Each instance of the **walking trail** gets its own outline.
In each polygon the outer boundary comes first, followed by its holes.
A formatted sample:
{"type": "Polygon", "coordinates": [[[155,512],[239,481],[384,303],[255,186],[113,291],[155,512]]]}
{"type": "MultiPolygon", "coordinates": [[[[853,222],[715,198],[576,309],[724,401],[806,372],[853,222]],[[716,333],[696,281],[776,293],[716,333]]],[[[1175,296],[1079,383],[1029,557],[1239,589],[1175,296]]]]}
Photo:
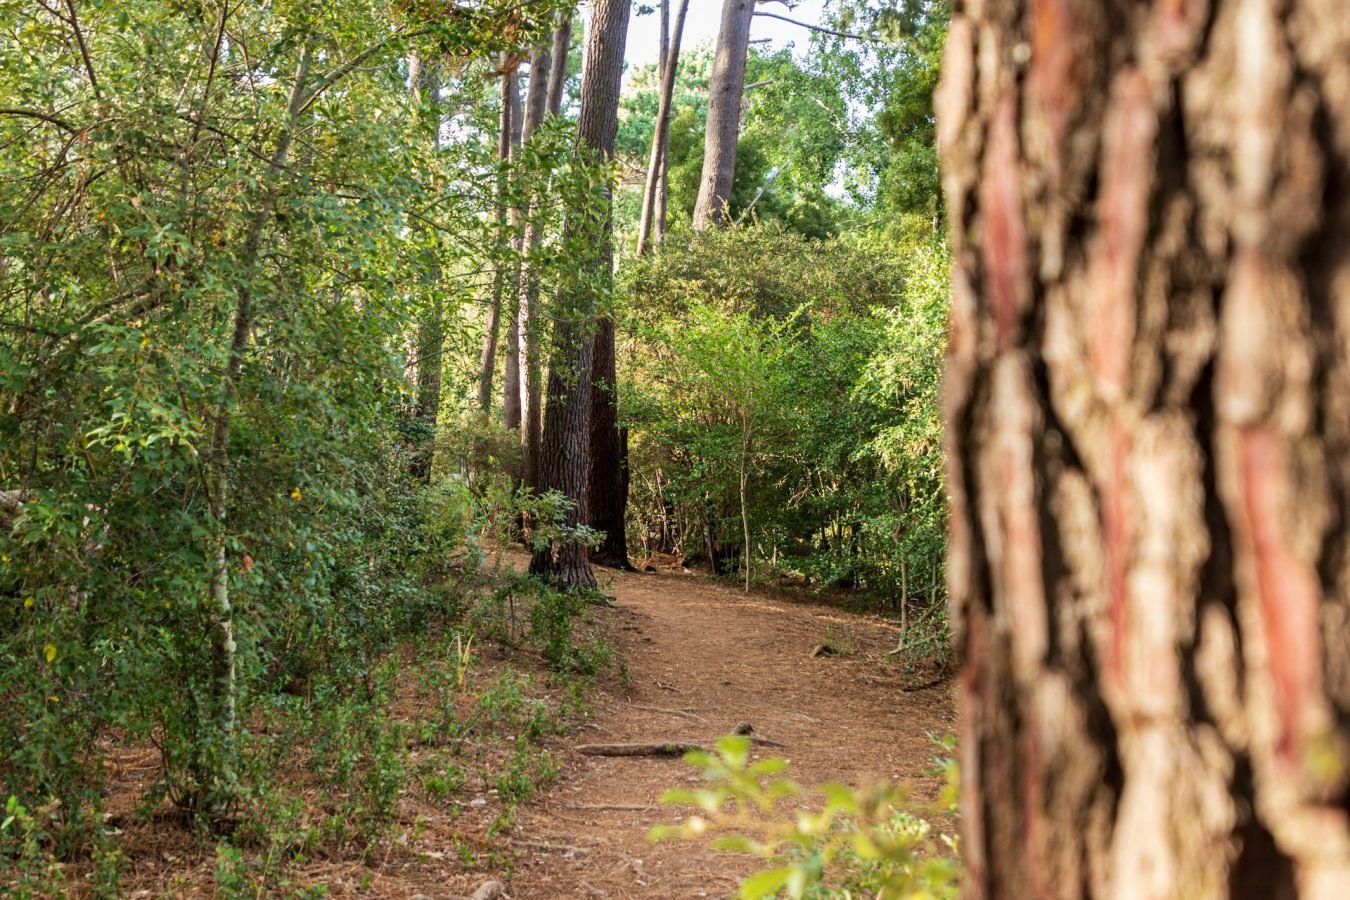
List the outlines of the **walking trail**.
{"type": "Polygon", "coordinates": [[[672,571],[659,573],[605,573],[617,606],[597,613],[632,678],[594,698],[594,717],[579,730],[558,741],[564,776],[543,800],[521,811],[516,843],[523,851],[507,887],[514,898],[668,898],[729,896],[740,877],[756,869],[754,862],[687,841],[649,842],[645,835],[652,825],[679,822],[681,811],[658,803],[664,789],[696,786],[700,776],[680,759],[589,757],[571,750],[576,744],[679,740],[708,743],[747,721],[759,736],[784,744],[783,748],[756,748],[758,756],[778,755],[790,761],[789,775],[804,786],[837,780],[859,786],[887,778],[911,782],[920,796],[934,796],[938,785],[929,775],[934,748],[927,734],[955,733],[955,715],[950,681],[915,689],[915,676],[884,655],[895,647],[899,629],[879,617],[850,614],[836,609],[741,592],[700,577],[672,571]],[[811,656],[829,636],[844,654],[811,656]]]}

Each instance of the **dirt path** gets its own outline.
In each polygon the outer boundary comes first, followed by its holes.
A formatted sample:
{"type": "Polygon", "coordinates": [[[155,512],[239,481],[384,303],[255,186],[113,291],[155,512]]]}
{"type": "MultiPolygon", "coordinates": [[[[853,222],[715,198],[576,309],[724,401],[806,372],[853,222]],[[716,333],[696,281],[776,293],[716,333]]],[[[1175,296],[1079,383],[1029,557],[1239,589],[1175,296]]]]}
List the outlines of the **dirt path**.
{"type": "Polygon", "coordinates": [[[933,749],[925,734],[954,732],[956,724],[950,684],[905,693],[899,668],[880,658],[896,644],[897,628],[878,618],[846,614],[830,608],[743,594],[695,575],[608,572],[608,590],[617,600],[616,608],[599,613],[632,678],[627,688],[597,696],[593,720],[561,743],[564,777],[543,801],[521,811],[519,845],[532,851],[520,859],[509,889],[515,898],[663,898],[728,896],[751,864],[686,842],[649,843],[644,836],[653,824],[678,822],[679,813],[658,803],[662,791],[698,780],[680,760],[585,757],[568,748],[580,743],[684,739],[709,741],[748,721],[759,735],[787,745],[767,752],[790,760],[792,776],[806,786],[832,780],[863,784],[887,777],[912,781],[923,791],[937,787],[923,778],[933,749]],[[846,655],[813,657],[810,651],[829,636],[845,647],[846,655]]]}

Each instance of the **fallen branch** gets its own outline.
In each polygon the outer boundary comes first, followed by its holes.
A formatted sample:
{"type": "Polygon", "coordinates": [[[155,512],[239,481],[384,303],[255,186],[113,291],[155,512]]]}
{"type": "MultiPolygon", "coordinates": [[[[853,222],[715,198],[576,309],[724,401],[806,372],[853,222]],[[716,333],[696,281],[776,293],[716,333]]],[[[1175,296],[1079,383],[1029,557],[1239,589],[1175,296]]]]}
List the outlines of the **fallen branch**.
{"type": "Polygon", "coordinates": [[[601,744],[577,745],[573,750],[584,755],[614,757],[653,757],[680,756],[690,751],[707,751],[705,747],[698,744],[679,742],[655,742],[649,743],[601,744]]]}
{"type": "MultiPolygon", "coordinates": [[[[575,751],[584,755],[612,757],[657,757],[680,756],[691,751],[709,751],[705,745],[676,740],[655,742],[606,744],[586,744],[573,747],[575,751]]],[[[753,745],[778,748],[785,748],[785,744],[756,736],[750,723],[741,722],[733,729],[733,733],[748,738],[753,745]]]]}
{"type": "Polygon", "coordinates": [[[569,809],[589,811],[615,811],[646,812],[654,809],[654,805],[622,804],[579,804],[568,807],[569,809]]]}

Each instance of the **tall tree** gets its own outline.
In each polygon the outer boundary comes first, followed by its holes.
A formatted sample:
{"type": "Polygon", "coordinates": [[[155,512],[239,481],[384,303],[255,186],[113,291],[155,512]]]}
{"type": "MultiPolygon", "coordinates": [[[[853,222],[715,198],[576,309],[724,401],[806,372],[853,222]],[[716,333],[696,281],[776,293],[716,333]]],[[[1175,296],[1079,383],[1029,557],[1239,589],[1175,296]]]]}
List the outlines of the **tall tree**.
{"type": "MultiPolygon", "coordinates": [[[[524,229],[520,244],[521,258],[517,265],[515,284],[519,290],[514,302],[515,315],[510,328],[507,364],[507,376],[504,380],[504,420],[507,428],[521,428],[531,403],[531,365],[537,382],[537,355],[532,359],[531,330],[538,298],[537,279],[528,269],[527,256],[538,249],[543,233],[535,223],[533,214],[537,207],[537,197],[530,196],[523,211],[524,229]]],[[[532,50],[522,127],[522,146],[528,144],[546,112],[550,59],[549,44],[541,43],[532,50]]],[[[522,448],[526,447],[522,431],[522,448]]]]}
{"type": "Polygon", "coordinates": [[[696,230],[726,224],[735,172],[742,97],[749,44],[749,34],[754,12],[754,0],[725,0],[710,86],[702,175],[692,224],[696,230]]]}
{"type": "MultiPolygon", "coordinates": [[[[540,487],[540,462],[543,428],[543,385],[541,353],[541,325],[538,314],[540,283],[538,271],[533,267],[527,266],[523,283],[522,314],[525,320],[520,330],[524,346],[522,364],[522,426],[521,430],[522,478],[525,485],[536,489],[540,487]]],[[[545,115],[559,117],[567,74],[567,61],[571,43],[571,26],[573,10],[564,8],[558,11],[552,38],[552,47],[546,62],[540,62],[540,71],[548,70],[545,101],[545,115]]],[[[530,251],[537,250],[542,240],[542,231],[532,221],[525,242],[530,251]]]]}
{"type": "Polygon", "coordinates": [[[615,322],[611,313],[603,312],[597,322],[591,379],[590,472],[588,483],[587,524],[604,534],[601,544],[591,553],[592,560],[600,564],[623,569],[629,568],[626,535],[626,512],[629,490],[627,431],[618,427],[615,322]]]}
{"type": "Polygon", "coordinates": [[[962,762],[965,884],[969,897],[1342,897],[1350,883],[1350,671],[1347,667],[1350,555],[1350,129],[1350,30],[1337,0],[1213,0],[1206,2],[1037,0],[998,3],[957,2],[938,97],[938,139],[955,256],[946,406],[952,516],[949,579],[964,668],[962,762]]]}
{"type": "MultiPolygon", "coordinates": [[[[509,242],[508,216],[509,163],[515,130],[514,120],[518,116],[519,98],[515,68],[509,54],[503,53],[501,59],[500,108],[498,146],[498,183],[495,213],[497,224],[497,254],[502,257],[501,249],[509,242]]],[[[510,263],[499,258],[495,265],[488,317],[484,332],[478,390],[479,404],[484,413],[490,411],[503,297],[508,287],[510,263]]]]}
{"type": "MultiPolygon", "coordinates": [[[[577,275],[566,281],[557,299],[540,462],[541,488],[560,491],[573,505],[566,515],[566,525],[575,526],[587,521],[591,447],[592,377],[596,336],[596,320],[612,285],[612,199],[607,181],[599,186],[604,200],[590,207],[570,210],[564,225],[563,245],[575,255],[577,275]]],[[[611,158],[618,122],[618,106],[630,5],[629,0],[594,0],[583,67],[576,153],[586,164],[605,163],[611,158]]],[[[532,573],[545,575],[567,587],[595,587],[585,546],[567,540],[535,554],[530,567],[532,573]]]]}
{"type": "Polygon", "coordinates": [[[650,244],[659,244],[664,236],[664,206],[660,198],[666,184],[664,178],[668,154],[671,111],[682,33],[690,0],[681,0],[675,17],[673,32],[666,31],[669,14],[669,0],[662,0],[662,54],[660,62],[660,83],[657,116],[644,189],[636,251],[638,255],[643,255],[650,244]]]}
{"type": "MultiPolygon", "coordinates": [[[[414,477],[427,482],[430,478],[434,443],[430,438],[434,433],[439,413],[445,337],[443,305],[439,297],[433,296],[418,325],[415,345],[416,361],[416,393],[414,414],[422,423],[427,439],[417,449],[411,468],[414,477]]],[[[440,118],[438,92],[439,72],[435,63],[414,54],[409,58],[409,86],[411,102],[421,125],[428,132],[432,146],[439,146],[440,118]]],[[[434,293],[439,277],[439,267],[432,263],[424,272],[423,280],[434,293]]]]}
{"type": "Polygon", "coordinates": [[[551,116],[561,116],[561,108],[567,80],[568,58],[570,54],[573,10],[563,9],[557,13],[557,25],[553,33],[553,42],[548,87],[547,110],[551,116]]]}

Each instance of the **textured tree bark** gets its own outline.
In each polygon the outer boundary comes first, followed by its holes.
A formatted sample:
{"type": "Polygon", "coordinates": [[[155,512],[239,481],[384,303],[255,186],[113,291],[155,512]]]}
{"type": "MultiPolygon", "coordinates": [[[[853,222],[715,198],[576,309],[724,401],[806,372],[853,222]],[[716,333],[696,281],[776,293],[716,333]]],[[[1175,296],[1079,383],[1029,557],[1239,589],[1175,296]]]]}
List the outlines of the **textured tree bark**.
{"type": "Polygon", "coordinates": [[[664,236],[664,227],[655,228],[668,153],[672,98],[677,71],[682,33],[690,0],[681,0],[676,14],[673,34],[665,34],[665,21],[669,16],[669,0],[662,0],[662,48],[658,111],[648,166],[640,217],[636,254],[642,257],[650,245],[660,243],[664,236]]]}
{"type": "Polygon", "coordinates": [[[612,317],[604,315],[597,325],[592,369],[589,498],[589,525],[605,534],[603,541],[590,555],[594,562],[615,568],[630,569],[626,539],[626,512],[629,489],[626,429],[618,428],[617,417],[615,327],[612,317]]]}
{"type": "MultiPolygon", "coordinates": [[[[499,244],[507,242],[507,227],[508,213],[506,203],[508,174],[506,165],[510,157],[514,129],[513,114],[518,94],[514,69],[503,72],[501,78],[498,159],[501,164],[498,177],[498,200],[495,213],[497,224],[497,239],[499,244]]],[[[479,407],[486,413],[490,412],[503,295],[507,287],[507,267],[499,262],[495,267],[490,305],[483,339],[478,390],[479,407]]],[[[507,56],[503,54],[503,65],[507,63],[507,56]]]]}
{"type": "Polygon", "coordinates": [[[711,80],[703,164],[699,192],[693,216],[694,230],[727,225],[731,192],[734,180],[742,98],[749,43],[749,34],[754,12],[754,0],[725,0],[711,80]]]}
{"type": "Polygon", "coordinates": [[[1350,593],[1350,353],[1350,21],[1341,0],[1021,0],[956,2],[938,98],[938,139],[955,255],[946,398],[951,517],[949,584],[963,668],[962,764],[965,885],[968,897],[1350,897],[1350,593]]]}
{"type": "MultiPolygon", "coordinates": [[[[596,319],[612,279],[612,202],[606,202],[601,215],[587,214],[585,210],[570,211],[564,226],[564,243],[577,249],[576,265],[590,277],[573,281],[560,292],[556,310],[540,463],[541,489],[559,491],[575,504],[565,521],[570,527],[588,521],[592,384],[596,319]]],[[[629,0],[593,0],[583,71],[576,154],[607,160],[611,157],[618,123],[618,105],[630,6],[629,0]]],[[[529,571],[546,576],[565,587],[596,587],[584,546],[565,541],[535,554],[529,571]]],[[[608,201],[609,185],[603,187],[608,201]]]]}

